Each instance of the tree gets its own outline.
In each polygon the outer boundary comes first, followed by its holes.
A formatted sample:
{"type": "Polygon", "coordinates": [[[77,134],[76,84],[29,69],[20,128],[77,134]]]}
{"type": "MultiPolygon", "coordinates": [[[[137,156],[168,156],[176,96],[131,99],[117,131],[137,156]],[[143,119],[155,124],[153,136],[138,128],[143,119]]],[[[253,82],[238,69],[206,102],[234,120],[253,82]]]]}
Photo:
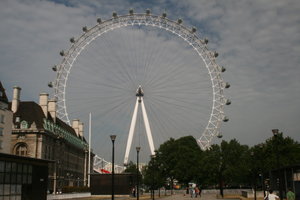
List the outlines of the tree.
{"type": "Polygon", "coordinates": [[[166,177],[164,178],[169,178],[171,181],[175,179],[182,183],[186,185],[191,181],[196,181],[197,174],[199,173],[199,167],[200,157],[202,152],[197,144],[196,140],[191,136],[187,136],[178,139],[178,140],[171,139],[165,143],[161,145],[157,152],[157,159],[163,169],[165,169],[165,173],[166,177]]]}
{"type": "MultiPolygon", "coordinates": [[[[128,173],[130,173],[136,175],[137,173],[137,165],[131,161],[130,161],[126,167],[125,171],[123,172],[128,173]]],[[[138,173],[139,179],[139,183],[142,183],[143,181],[143,177],[140,171],[139,170],[139,175],[138,173]]],[[[134,180],[134,182],[135,184],[136,180],[134,180]]]]}

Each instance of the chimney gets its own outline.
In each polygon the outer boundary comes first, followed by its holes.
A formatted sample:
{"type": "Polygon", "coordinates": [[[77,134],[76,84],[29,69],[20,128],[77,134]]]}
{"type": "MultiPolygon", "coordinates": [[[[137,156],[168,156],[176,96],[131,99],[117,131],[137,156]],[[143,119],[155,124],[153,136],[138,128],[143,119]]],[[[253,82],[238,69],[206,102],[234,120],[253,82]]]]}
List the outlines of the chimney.
{"type": "Polygon", "coordinates": [[[39,104],[41,107],[43,111],[46,118],[48,118],[48,94],[46,93],[40,93],[39,100],[39,104]]]}
{"type": "Polygon", "coordinates": [[[79,136],[79,126],[80,122],[79,119],[74,119],[72,122],[72,127],[75,131],[77,136],[79,136]]]}
{"type": "Polygon", "coordinates": [[[11,111],[12,109],[13,113],[16,113],[18,109],[20,102],[20,94],[21,88],[17,86],[16,85],[13,89],[13,97],[11,111]]]}
{"type": "Polygon", "coordinates": [[[79,124],[79,135],[82,139],[83,137],[84,131],[83,127],[84,129],[84,125],[81,121],[79,124]]]}
{"type": "Polygon", "coordinates": [[[56,100],[54,99],[50,100],[48,102],[48,111],[50,114],[55,124],[56,122],[56,100]]]}

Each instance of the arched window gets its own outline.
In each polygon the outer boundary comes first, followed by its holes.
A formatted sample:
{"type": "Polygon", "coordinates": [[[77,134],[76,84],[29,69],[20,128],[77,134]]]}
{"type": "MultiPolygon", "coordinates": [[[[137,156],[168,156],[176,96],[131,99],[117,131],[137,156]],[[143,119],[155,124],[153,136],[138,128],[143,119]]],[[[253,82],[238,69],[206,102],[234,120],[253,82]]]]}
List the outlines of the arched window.
{"type": "Polygon", "coordinates": [[[18,144],[16,148],[15,153],[16,155],[25,156],[27,155],[27,145],[23,143],[19,144],[18,144]]]}

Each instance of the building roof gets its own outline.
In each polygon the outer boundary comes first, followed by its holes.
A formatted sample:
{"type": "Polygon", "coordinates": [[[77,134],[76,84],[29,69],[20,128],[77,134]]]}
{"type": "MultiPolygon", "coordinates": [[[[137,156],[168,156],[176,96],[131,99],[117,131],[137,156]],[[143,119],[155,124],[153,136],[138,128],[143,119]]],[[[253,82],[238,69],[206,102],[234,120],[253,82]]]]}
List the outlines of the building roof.
{"type": "MultiPolygon", "coordinates": [[[[44,129],[43,123],[44,125],[44,123],[43,119],[46,118],[44,113],[40,105],[32,101],[23,101],[25,102],[20,102],[19,106],[16,113],[15,113],[13,117],[13,121],[15,125],[19,125],[19,123],[24,120],[30,125],[34,122],[36,126],[37,129],[44,129]],[[20,122],[16,122],[16,117],[20,117],[20,122]]],[[[59,126],[67,131],[73,135],[77,137],[77,135],[74,129],[70,126],[58,118],[56,118],[56,122],[55,124],[59,126]]],[[[49,112],[48,115],[48,120],[54,123],[54,120],[52,118],[49,112]]],[[[11,107],[11,102],[10,105],[11,107]]]]}
{"type": "MultiPolygon", "coordinates": [[[[14,113],[13,118],[13,122],[15,126],[16,127],[20,127],[21,122],[25,120],[29,126],[27,127],[31,127],[33,123],[34,123],[37,129],[42,130],[47,130],[51,132],[53,132],[53,134],[57,134],[57,133],[44,127],[45,124],[44,119],[46,118],[44,113],[40,105],[32,101],[23,101],[25,102],[20,102],[16,113],[14,113]],[[18,122],[17,122],[16,118],[18,117],[20,118],[18,122]]],[[[61,128],[66,131],[70,134],[79,139],[78,141],[68,137],[64,137],[65,140],[74,145],[82,147],[85,146],[80,141],[87,143],[84,137],[78,137],[75,131],[72,127],[61,120],[61,119],[57,118],[55,123],[50,113],[48,111],[47,121],[61,128]]],[[[10,102],[9,107],[11,107],[11,103],[10,102]]]]}
{"type": "Polygon", "coordinates": [[[8,103],[8,99],[4,88],[0,80],[0,101],[7,103],[8,103]]]}
{"type": "MultiPolygon", "coordinates": [[[[37,103],[30,101],[26,101],[24,102],[20,102],[16,113],[14,113],[13,117],[13,121],[15,125],[19,125],[19,123],[24,120],[30,125],[34,122],[35,123],[37,128],[39,129],[43,129],[43,118],[45,118],[45,116],[42,109],[41,108],[37,103]],[[16,117],[20,117],[20,122],[17,122],[16,121],[16,117]]],[[[10,105],[11,107],[11,104],[10,105]]]]}

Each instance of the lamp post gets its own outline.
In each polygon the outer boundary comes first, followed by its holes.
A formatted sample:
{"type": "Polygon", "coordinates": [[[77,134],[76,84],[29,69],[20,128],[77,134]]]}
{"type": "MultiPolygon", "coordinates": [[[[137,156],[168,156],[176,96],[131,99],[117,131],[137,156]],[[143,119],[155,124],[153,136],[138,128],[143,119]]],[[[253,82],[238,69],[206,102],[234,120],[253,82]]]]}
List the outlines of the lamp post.
{"type": "Polygon", "coordinates": [[[116,135],[110,135],[110,136],[112,143],[112,181],[111,179],[112,185],[112,193],[111,200],[114,200],[114,144],[116,137],[116,135]]]}
{"type": "Polygon", "coordinates": [[[223,158],[222,143],[220,146],[220,153],[219,168],[218,174],[219,182],[220,194],[222,197],[222,198],[224,197],[223,186],[223,158]]]}
{"type": "Polygon", "coordinates": [[[256,167],[254,165],[255,161],[254,163],[255,159],[255,155],[254,151],[250,151],[252,152],[250,153],[252,158],[253,163],[252,161],[254,167],[253,167],[252,171],[253,179],[254,195],[254,200],[258,199],[257,198],[256,193],[257,186],[256,185],[256,167]]]}
{"type": "Polygon", "coordinates": [[[137,175],[137,181],[136,179],[137,185],[137,191],[136,192],[137,196],[137,200],[139,200],[139,152],[141,148],[142,147],[136,147],[137,155],[137,173],[136,171],[137,175]]]}
{"type": "Polygon", "coordinates": [[[279,134],[282,134],[279,131],[279,129],[272,129],[273,137],[274,137],[275,147],[276,158],[277,172],[278,176],[279,194],[280,200],[284,199],[283,198],[282,189],[281,172],[279,168],[280,168],[279,157],[279,152],[278,147],[279,145],[278,140],[279,134]]]}
{"type": "Polygon", "coordinates": [[[156,199],[155,198],[154,187],[154,161],[155,155],[151,155],[151,165],[152,179],[152,189],[151,187],[152,191],[151,189],[152,196],[151,194],[152,197],[152,200],[156,199]]]}

